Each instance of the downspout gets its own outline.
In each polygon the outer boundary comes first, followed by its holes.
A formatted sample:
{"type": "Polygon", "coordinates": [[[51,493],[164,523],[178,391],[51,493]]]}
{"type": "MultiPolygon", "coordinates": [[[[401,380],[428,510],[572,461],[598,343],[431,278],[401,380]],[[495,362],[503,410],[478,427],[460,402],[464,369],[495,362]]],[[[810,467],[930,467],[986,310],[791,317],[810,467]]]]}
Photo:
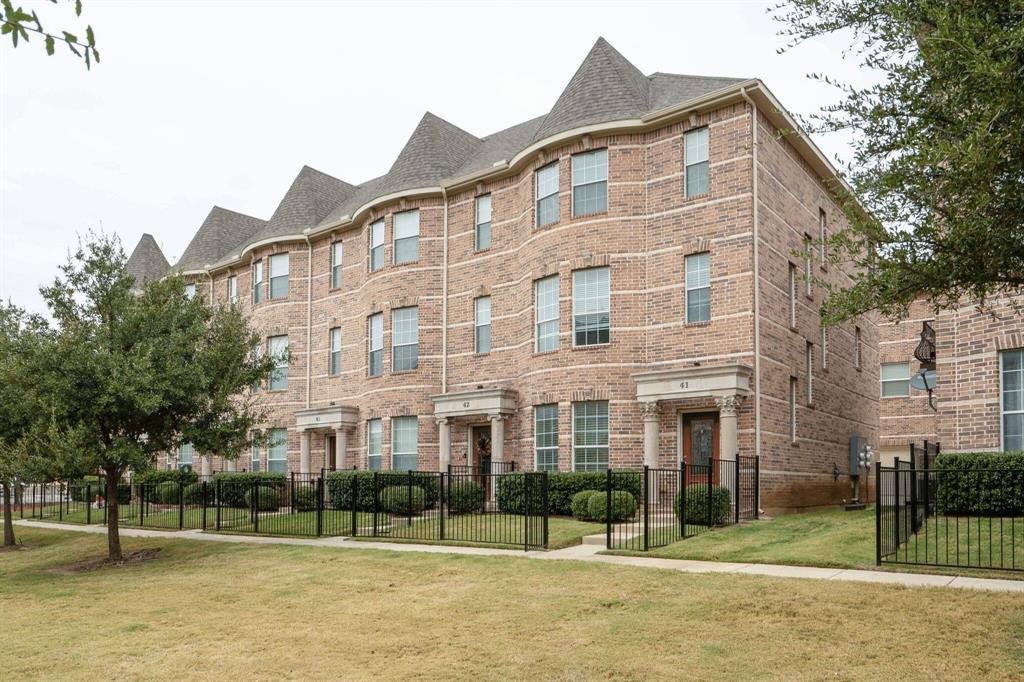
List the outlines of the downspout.
{"type": "Polygon", "coordinates": [[[448,269],[449,247],[448,241],[449,223],[449,212],[446,189],[442,186],[441,191],[444,204],[443,215],[443,256],[442,279],[442,361],[441,394],[447,393],[447,369],[448,359],[447,354],[448,338],[448,269]]]}
{"type": "Polygon", "coordinates": [[[305,407],[308,409],[311,405],[311,333],[312,311],[312,261],[313,251],[311,241],[307,234],[305,238],[307,245],[307,320],[306,359],[306,392],[305,407]]]}
{"type": "MultiPolygon", "coordinates": [[[[755,456],[761,458],[761,366],[760,299],[759,238],[758,151],[759,142],[758,129],[758,112],[756,103],[749,97],[744,86],[739,90],[742,97],[751,106],[752,134],[752,196],[753,246],[754,324],[754,367],[755,389],[754,401],[755,433],[755,456]]],[[[760,489],[757,493],[757,505],[760,509],[760,489]]]]}

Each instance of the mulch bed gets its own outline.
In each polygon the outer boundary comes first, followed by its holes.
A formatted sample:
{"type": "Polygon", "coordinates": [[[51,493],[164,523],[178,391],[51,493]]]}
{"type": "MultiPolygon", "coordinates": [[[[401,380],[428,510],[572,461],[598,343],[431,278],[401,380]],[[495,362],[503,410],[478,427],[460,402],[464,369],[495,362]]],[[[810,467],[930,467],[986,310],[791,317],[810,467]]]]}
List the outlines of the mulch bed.
{"type": "Polygon", "coordinates": [[[48,568],[46,572],[55,574],[66,575],[84,573],[107,568],[112,568],[136,565],[155,559],[160,551],[160,548],[149,548],[131,552],[125,553],[122,560],[114,562],[105,557],[85,560],[69,564],[48,568]]]}

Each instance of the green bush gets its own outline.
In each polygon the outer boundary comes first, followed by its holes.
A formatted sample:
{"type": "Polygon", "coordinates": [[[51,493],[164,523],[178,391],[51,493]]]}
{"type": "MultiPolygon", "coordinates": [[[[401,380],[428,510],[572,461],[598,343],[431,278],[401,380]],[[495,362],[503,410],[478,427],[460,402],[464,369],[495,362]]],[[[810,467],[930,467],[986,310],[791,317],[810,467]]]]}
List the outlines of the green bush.
{"type": "Polygon", "coordinates": [[[255,502],[257,511],[277,511],[280,506],[280,502],[281,496],[277,489],[267,485],[260,484],[251,488],[244,493],[244,503],[246,507],[252,508],[255,502]],[[255,501],[253,498],[255,493],[255,501]]]}
{"type": "MultiPolygon", "coordinates": [[[[360,470],[345,470],[326,473],[327,495],[332,507],[341,510],[351,510],[354,503],[358,511],[374,511],[374,489],[375,481],[380,491],[391,486],[404,487],[409,485],[410,477],[408,472],[393,472],[389,471],[379,472],[360,470]]],[[[422,489],[424,498],[425,509],[433,509],[437,506],[439,474],[428,472],[413,472],[411,479],[413,486],[422,489]]]]}
{"type": "Polygon", "coordinates": [[[624,491],[612,491],[611,498],[610,520],[608,516],[608,498],[607,493],[598,491],[588,498],[588,520],[596,521],[604,523],[625,521],[632,518],[636,511],[636,501],[632,494],[624,491]]]}
{"type": "Polygon", "coordinates": [[[423,512],[425,507],[425,495],[423,489],[417,486],[401,485],[403,486],[388,486],[383,488],[380,494],[380,509],[388,513],[402,516],[417,515],[423,512]]]}
{"type": "MultiPolygon", "coordinates": [[[[587,490],[605,490],[607,485],[607,471],[587,472],[554,472],[548,472],[548,512],[552,515],[568,516],[572,514],[571,501],[576,493],[587,490]]],[[[523,491],[525,474],[516,474],[497,476],[497,503],[500,510],[505,513],[522,514],[525,507],[523,491]]],[[[612,489],[629,492],[636,500],[641,496],[642,472],[617,471],[612,473],[612,489]]],[[[540,513],[540,498],[542,494],[538,477],[529,478],[537,488],[530,491],[531,507],[531,513],[540,513]]]]}
{"type": "MultiPolygon", "coordinates": [[[[68,494],[71,500],[78,502],[93,502],[97,494],[106,497],[106,485],[104,477],[96,476],[86,476],[80,480],[68,482],[68,494]]],[[[118,483],[117,501],[119,505],[128,505],[132,498],[132,486],[127,483],[118,483]]]]}
{"type": "MultiPolygon", "coordinates": [[[[204,504],[204,484],[200,483],[192,483],[185,486],[182,492],[183,503],[187,505],[200,505],[204,504]]],[[[209,491],[205,493],[206,497],[205,503],[211,503],[213,495],[209,491]]]]}
{"type": "Polygon", "coordinates": [[[449,514],[456,515],[480,512],[484,511],[485,495],[483,487],[476,482],[468,481],[458,481],[450,484],[447,491],[447,509],[449,514]]]}
{"type": "Polygon", "coordinates": [[[166,481],[152,486],[148,486],[146,490],[146,497],[151,502],[168,505],[175,505],[179,504],[179,495],[180,483],[170,481],[166,481]]]}
{"type": "Polygon", "coordinates": [[[194,471],[186,473],[177,469],[148,469],[133,473],[132,483],[147,485],[156,485],[167,481],[174,482],[194,483],[198,481],[198,474],[194,471]]]}
{"type": "Polygon", "coordinates": [[[294,511],[303,512],[315,511],[317,508],[317,496],[315,488],[304,485],[301,487],[297,487],[291,494],[291,503],[294,511]]]}
{"type": "Polygon", "coordinates": [[[245,496],[255,481],[265,488],[270,488],[279,492],[284,490],[288,480],[286,474],[278,472],[223,472],[214,475],[211,484],[215,491],[215,495],[219,495],[218,501],[221,506],[240,508],[245,508],[249,506],[245,496]]]}
{"type": "MultiPolygon", "coordinates": [[[[933,465],[933,472],[929,475],[935,494],[934,502],[938,512],[949,515],[1004,516],[1024,516],[1024,453],[986,453],[940,453],[933,465]]],[[[901,484],[906,486],[907,478],[901,477],[901,484]]],[[[923,480],[923,475],[918,474],[919,480],[923,480]]]]}
{"type": "Polygon", "coordinates": [[[586,490],[577,493],[572,497],[570,505],[572,516],[578,520],[585,521],[591,520],[589,509],[590,497],[597,495],[601,495],[603,499],[606,495],[602,491],[594,490],[586,490]]]}
{"type": "Polygon", "coordinates": [[[708,526],[723,524],[729,517],[731,510],[731,495],[729,489],[721,486],[712,485],[710,493],[711,497],[711,514],[709,519],[708,489],[707,484],[692,484],[685,487],[685,510],[683,503],[683,493],[677,493],[673,506],[676,517],[682,522],[708,526]]]}

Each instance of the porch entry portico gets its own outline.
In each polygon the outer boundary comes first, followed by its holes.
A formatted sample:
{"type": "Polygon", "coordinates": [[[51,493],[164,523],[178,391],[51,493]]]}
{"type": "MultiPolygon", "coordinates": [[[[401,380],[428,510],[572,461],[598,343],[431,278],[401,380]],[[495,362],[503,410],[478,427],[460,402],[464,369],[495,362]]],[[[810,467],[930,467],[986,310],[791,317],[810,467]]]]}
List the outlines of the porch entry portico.
{"type": "Polygon", "coordinates": [[[468,464],[479,467],[484,456],[489,453],[491,466],[499,466],[504,460],[505,422],[516,411],[516,393],[508,389],[477,389],[469,391],[442,394],[430,397],[434,404],[434,415],[439,428],[439,471],[447,471],[451,460],[451,426],[456,419],[464,420],[467,426],[468,436],[467,450],[468,464]]]}
{"type": "Polygon", "coordinates": [[[331,405],[327,407],[305,409],[296,411],[296,427],[300,435],[300,473],[309,474],[311,470],[310,452],[312,433],[317,432],[324,436],[325,449],[323,467],[327,468],[344,469],[349,467],[347,456],[348,433],[358,424],[358,408],[351,406],[339,406],[331,405]],[[327,450],[328,446],[333,446],[333,453],[327,450]]]}

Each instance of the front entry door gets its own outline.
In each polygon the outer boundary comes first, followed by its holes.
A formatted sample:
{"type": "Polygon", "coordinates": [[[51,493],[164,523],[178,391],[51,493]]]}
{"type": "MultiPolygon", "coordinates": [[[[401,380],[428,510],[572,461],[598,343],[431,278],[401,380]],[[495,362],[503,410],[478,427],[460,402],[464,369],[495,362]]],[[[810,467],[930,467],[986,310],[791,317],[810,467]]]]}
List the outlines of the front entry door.
{"type": "Polygon", "coordinates": [[[331,470],[336,470],[337,466],[336,457],[336,437],[332,435],[325,436],[325,455],[324,460],[326,469],[331,470]]]}
{"type": "Polygon", "coordinates": [[[711,474],[712,483],[718,483],[718,474],[717,467],[713,465],[713,460],[719,460],[719,422],[717,413],[704,413],[684,414],[682,427],[683,453],[684,461],[690,466],[689,479],[694,482],[704,482],[708,480],[708,474],[711,474]]]}
{"type": "Polygon", "coordinates": [[[493,478],[487,474],[491,474],[491,433],[490,424],[472,426],[470,432],[470,461],[473,466],[472,473],[485,492],[486,499],[492,499],[494,491],[491,486],[493,478]]]}

